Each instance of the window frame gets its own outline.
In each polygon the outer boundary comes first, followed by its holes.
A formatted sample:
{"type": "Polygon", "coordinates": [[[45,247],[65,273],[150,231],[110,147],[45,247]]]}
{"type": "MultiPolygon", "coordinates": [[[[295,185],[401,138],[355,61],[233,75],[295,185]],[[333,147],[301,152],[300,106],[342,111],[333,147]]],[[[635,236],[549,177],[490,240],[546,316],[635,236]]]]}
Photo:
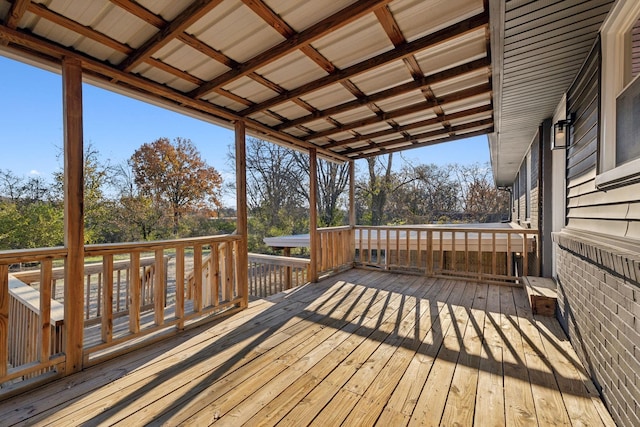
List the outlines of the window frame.
{"type": "Polygon", "coordinates": [[[616,101],[619,95],[623,93],[627,86],[625,82],[626,67],[620,67],[619,64],[625,62],[627,49],[627,35],[632,29],[640,17],[640,2],[636,0],[620,0],[614,4],[601,29],[601,87],[600,144],[598,158],[597,174],[595,181],[597,188],[604,190],[640,182],[640,158],[635,159],[616,167],[616,101]]]}

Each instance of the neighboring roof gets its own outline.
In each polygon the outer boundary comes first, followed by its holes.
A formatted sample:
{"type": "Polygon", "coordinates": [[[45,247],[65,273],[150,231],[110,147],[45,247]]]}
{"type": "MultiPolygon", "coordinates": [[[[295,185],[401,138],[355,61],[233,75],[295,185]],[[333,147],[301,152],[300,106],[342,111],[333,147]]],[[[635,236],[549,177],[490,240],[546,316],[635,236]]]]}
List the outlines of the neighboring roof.
{"type": "Polygon", "coordinates": [[[63,57],[81,58],[86,80],[226,126],[242,118],[252,134],[303,148],[317,147],[319,155],[340,160],[355,159],[491,132],[493,128],[492,82],[490,69],[488,0],[216,0],[212,1],[132,0],[0,0],[0,50],[15,58],[47,64],[59,63],[63,57]]]}
{"type": "Polygon", "coordinates": [[[498,185],[512,185],[519,168],[538,127],[544,119],[551,118],[563,95],[569,88],[595,41],[598,31],[612,4],[613,0],[510,0],[492,2],[492,35],[494,59],[494,93],[496,106],[495,123],[495,133],[489,136],[494,177],[498,185]]]}

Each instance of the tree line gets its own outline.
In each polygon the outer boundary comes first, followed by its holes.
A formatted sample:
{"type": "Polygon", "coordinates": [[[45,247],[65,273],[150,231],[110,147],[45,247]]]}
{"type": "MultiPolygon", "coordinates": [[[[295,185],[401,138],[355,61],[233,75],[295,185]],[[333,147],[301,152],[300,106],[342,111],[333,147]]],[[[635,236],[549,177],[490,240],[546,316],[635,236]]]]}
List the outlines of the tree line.
{"type": "MultiPolygon", "coordinates": [[[[204,161],[191,140],[162,138],[142,145],[123,163],[115,165],[101,158],[99,151],[90,145],[86,148],[84,158],[84,178],[85,240],[86,244],[152,240],[229,233],[235,230],[235,209],[222,207],[223,191],[233,191],[231,184],[223,185],[221,174],[204,161]]],[[[488,164],[458,165],[413,164],[403,159],[388,154],[358,162],[356,166],[355,201],[357,224],[369,225],[468,222],[492,222],[507,218],[510,195],[495,188],[488,164]]],[[[247,199],[249,215],[249,247],[250,251],[271,252],[261,240],[267,236],[309,233],[309,157],[305,154],[256,138],[247,138],[247,199]]],[[[21,177],[8,170],[0,170],[0,250],[63,245],[63,170],[58,171],[49,181],[39,176],[21,177]]],[[[348,223],[349,166],[318,159],[318,219],[320,227],[342,225],[348,223]]],[[[230,148],[228,159],[232,165],[234,154],[230,148]]]]}
{"type": "MultiPolygon", "coordinates": [[[[176,138],[172,141],[166,138],[160,138],[137,149],[125,163],[114,165],[102,159],[98,150],[89,144],[84,153],[84,196],[85,244],[164,239],[212,234],[233,231],[234,225],[210,221],[220,206],[221,176],[215,169],[204,162],[194,144],[188,139],[176,138]]],[[[63,170],[58,170],[49,181],[39,176],[21,177],[9,170],[0,170],[0,249],[36,248],[62,245],[64,237],[63,170]]]]}

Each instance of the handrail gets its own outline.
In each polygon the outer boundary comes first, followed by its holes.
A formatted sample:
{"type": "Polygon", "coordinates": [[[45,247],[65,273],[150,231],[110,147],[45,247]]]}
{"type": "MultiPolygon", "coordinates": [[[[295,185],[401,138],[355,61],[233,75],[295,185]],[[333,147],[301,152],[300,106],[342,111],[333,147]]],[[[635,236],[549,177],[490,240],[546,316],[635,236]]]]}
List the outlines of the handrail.
{"type": "Polygon", "coordinates": [[[220,235],[201,237],[174,239],[176,240],[162,240],[147,242],[132,242],[122,243],[94,244],[85,246],[85,256],[94,256],[99,254],[116,253],[120,253],[133,251],[140,252],[153,251],[164,248],[184,247],[196,245],[206,245],[210,243],[237,241],[241,241],[241,236],[237,235],[225,234],[227,235],[220,235]]]}
{"type": "Polygon", "coordinates": [[[253,253],[249,253],[248,256],[250,261],[253,260],[262,260],[267,261],[272,264],[278,265],[289,266],[296,266],[305,267],[310,264],[310,260],[306,258],[301,258],[281,256],[264,254],[253,253]]]}
{"type": "Polygon", "coordinates": [[[4,250],[0,251],[0,264],[5,264],[7,265],[25,262],[34,262],[54,258],[62,258],[67,256],[67,248],[61,247],[51,247],[49,248],[21,249],[15,250],[4,250]]]}

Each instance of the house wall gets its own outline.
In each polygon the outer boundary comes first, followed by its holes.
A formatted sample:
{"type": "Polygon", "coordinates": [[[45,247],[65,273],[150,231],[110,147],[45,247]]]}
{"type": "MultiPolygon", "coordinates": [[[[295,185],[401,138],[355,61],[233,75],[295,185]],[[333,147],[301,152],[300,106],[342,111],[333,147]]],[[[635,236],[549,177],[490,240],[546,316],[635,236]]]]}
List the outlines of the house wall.
{"type": "Polygon", "coordinates": [[[534,229],[538,229],[539,219],[539,175],[540,163],[538,134],[537,133],[520,166],[518,175],[513,185],[514,193],[514,203],[512,209],[512,221],[524,227],[534,229]],[[527,167],[527,162],[530,162],[530,168],[527,167]],[[529,210],[527,215],[527,205],[529,210]]]}
{"type": "Polygon", "coordinates": [[[566,151],[567,200],[566,228],[555,234],[559,313],[559,318],[582,362],[588,369],[618,425],[640,425],[640,308],[640,212],[640,183],[608,191],[597,190],[595,183],[600,132],[600,49],[597,43],[567,94],[567,113],[576,113],[576,120],[571,129],[571,146],[566,151]]]}

